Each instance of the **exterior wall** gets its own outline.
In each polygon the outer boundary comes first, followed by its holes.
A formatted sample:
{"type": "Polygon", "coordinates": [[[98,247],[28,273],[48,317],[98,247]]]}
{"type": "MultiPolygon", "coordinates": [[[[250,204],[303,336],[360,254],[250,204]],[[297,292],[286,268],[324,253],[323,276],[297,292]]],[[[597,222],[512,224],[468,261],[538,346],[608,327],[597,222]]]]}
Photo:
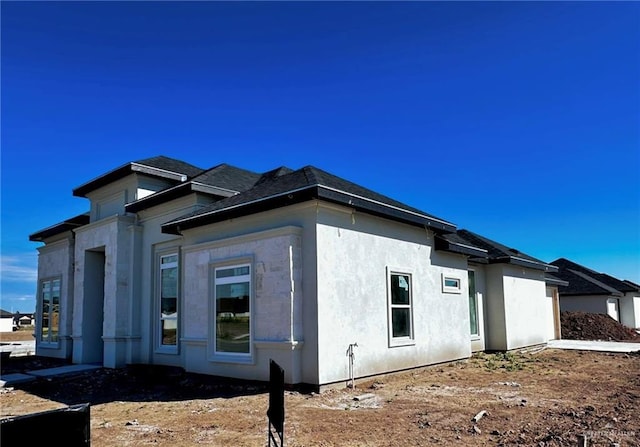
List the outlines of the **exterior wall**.
{"type": "Polygon", "coordinates": [[[640,297],[637,292],[635,293],[626,293],[625,296],[620,298],[620,322],[625,325],[631,328],[636,328],[640,327],[640,297]]]}
{"type": "Polygon", "coordinates": [[[545,318],[548,324],[547,333],[548,340],[559,339],[561,338],[560,329],[561,325],[559,312],[558,295],[558,291],[556,286],[546,286],[546,303],[547,315],[545,318]]]}
{"type": "Polygon", "coordinates": [[[507,350],[507,343],[504,287],[502,265],[497,264],[488,265],[484,268],[485,272],[486,290],[484,316],[485,314],[485,349],[491,351],[502,351],[507,350]]]}
{"type": "Polygon", "coordinates": [[[182,288],[180,354],[185,369],[194,372],[250,379],[269,380],[269,360],[273,359],[284,368],[286,383],[317,383],[317,339],[315,231],[316,202],[301,204],[205,226],[185,232],[182,250],[182,288]],[[214,326],[212,269],[219,262],[232,261],[236,259],[250,259],[252,265],[254,292],[251,319],[253,327],[252,357],[249,361],[236,363],[214,356],[213,333],[214,326]]]}
{"type": "Polygon", "coordinates": [[[126,216],[121,217],[115,216],[82,227],[76,230],[75,258],[76,262],[74,286],[73,333],[73,363],[82,363],[99,361],[101,348],[103,352],[102,360],[105,367],[123,367],[127,360],[131,318],[129,306],[130,290],[135,279],[132,275],[130,227],[134,224],[134,218],[126,216]],[[104,271],[89,271],[90,264],[86,260],[100,253],[104,260],[104,271]],[[95,328],[97,321],[90,320],[101,310],[103,314],[102,328],[95,328]],[[99,280],[103,280],[103,290],[98,290],[102,285],[99,280]]]}
{"type": "Polygon", "coordinates": [[[607,300],[610,296],[604,295],[578,296],[564,296],[560,295],[560,308],[561,312],[568,311],[572,312],[576,311],[592,313],[598,313],[607,314],[607,300]]]}
{"type": "Polygon", "coordinates": [[[60,358],[70,358],[72,351],[72,322],[74,302],[74,273],[73,269],[74,255],[74,241],[71,233],[66,233],[62,239],[58,238],[53,241],[46,241],[45,245],[38,248],[38,282],[36,288],[36,318],[35,322],[36,346],[36,355],[41,356],[60,358]],[[42,280],[57,277],[61,278],[59,321],[59,342],[55,344],[44,344],[40,342],[39,335],[41,331],[41,314],[42,316],[40,289],[42,280]]]}
{"type": "Polygon", "coordinates": [[[349,380],[349,359],[345,354],[351,343],[358,343],[355,348],[354,377],[361,377],[470,357],[467,272],[466,257],[433,251],[433,235],[425,230],[354,212],[347,208],[323,205],[318,208],[317,242],[318,272],[318,357],[319,371],[318,384],[328,384],[349,380]],[[413,313],[413,344],[390,347],[387,269],[412,274],[413,313]],[[442,272],[461,279],[461,294],[443,293],[442,272]]]}
{"type": "Polygon", "coordinates": [[[289,383],[301,383],[300,345],[302,338],[302,292],[301,287],[302,271],[301,228],[289,226],[186,247],[183,252],[183,304],[185,325],[183,340],[186,344],[185,366],[189,371],[251,379],[268,380],[270,358],[274,358],[284,369],[289,383]],[[252,266],[253,285],[251,306],[251,357],[247,359],[237,359],[215,353],[214,337],[215,317],[213,287],[213,268],[221,263],[244,262],[248,260],[252,266]]]}
{"type": "Polygon", "coordinates": [[[0,319],[0,332],[12,332],[13,330],[13,318],[11,317],[3,317],[1,318],[0,319]]]}
{"type": "Polygon", "coordinates": [[[485,310],[487,329],[486,350],[508,350],[546,343],[549,339],[547,335],[548,331],[550,314],[546,296],[546,287],[543,273],[539,271],[506,264],[494,264],[486,267],[487,277],[487,296],[485,310]]]}
{"type": "Polygon", "coordinates": [[[124,205],[139,199],[145,197],[170,185],[169,182],[159,179],[138,174],[132,174],[124,178],[113,182],[86,195],[91,202],[90,219],[93,222],[110,217],[114,215],[125,215],[124,205]]]}
{"type": "Polygon", "coordinates": [[[547,309],[546,288],[543,272],[505,264],[503,268],[505,301],[505,314],[507,341],[507,349],[515,349],[548,342],[547,331],[549,325],[547,309]]]}
{"type": "Polygon", "coordinates": [[[478,320],[479,335],[471,335],[471,348],[473,352],[478,352],[486,350],[485,341],[485,335],[486,331],[485,327],[486,309],[485,299],[486,291],[486,275],[484,266],[478,265],[470,265],[468,270],[473,270],[475,273],[475,278],[478,320]]]}
{"type": "MultiPolygon", "coordinates": [[[[172,351],[160,348],[158,318],[160,312],[157,300],[157,287],[159,264],[159,254],[171,252],[179,253],[184,241],[182,236],[165,234],[161,232],[161,224],[186,214],[195,210],[199,207],[201,198],[195,194],[191,194],[164,204],[156,206],[138,213],[136,244],[134,256],[134,277],[142,279],[137,283],[130,302],[130,311],[132,316],[131,333],[133,337],[131,345],[131,363],[151,363],[178,366],[182,366],[183,362],[179,349],[172,351]]],[[[180,320],[184,306],[179,304],[178,313],[180,320]]],[[[179,322],[179,334],[182,326],[179,322]]],[[[182,270],[180,263],[178,268],[182,270]]]]}

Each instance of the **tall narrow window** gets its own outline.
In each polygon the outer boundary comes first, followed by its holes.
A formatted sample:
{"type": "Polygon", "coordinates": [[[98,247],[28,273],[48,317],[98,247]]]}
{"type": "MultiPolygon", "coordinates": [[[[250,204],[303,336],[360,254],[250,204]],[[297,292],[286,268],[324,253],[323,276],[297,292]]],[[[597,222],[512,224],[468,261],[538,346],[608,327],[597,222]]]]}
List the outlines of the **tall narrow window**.
{"type": "Polygon", "coordinates": [[[160,257],[160,335],[161,345],[166,346],[177,346],[178,298],[178,254],[172,254],[160,257]]]}
{"type": "Polygon", "coordinates": [[[51,280],[42,281],[40,298],[41,302],[40,333],[40,341],[44,343],[57,343],[59,335],[60,303],[61,282],[60,278],[51,280]]]}
{"type": "Polygon", "coordinates": [[[470,325],[470,331],[471,335],[479,335],[478,318],[477,299],[475,281],[475,272],[470,270],[468,273],[469,293],[469,303],[470,325]]]}
{"type": "Polygon", "coordinates": [[[216,353],[250,354],[251,331],[250,316],[251,277],[250,265],[238,265],[215,268],[215,349],[216,353]]]}
{"type": "Polygon", "coordinates": [[[399,344],[403,344],[413,340],[412,313],[412,279],[410,274],[390,272],[388,276],[389,302],[390,338],[392,345],[399,344]]]}

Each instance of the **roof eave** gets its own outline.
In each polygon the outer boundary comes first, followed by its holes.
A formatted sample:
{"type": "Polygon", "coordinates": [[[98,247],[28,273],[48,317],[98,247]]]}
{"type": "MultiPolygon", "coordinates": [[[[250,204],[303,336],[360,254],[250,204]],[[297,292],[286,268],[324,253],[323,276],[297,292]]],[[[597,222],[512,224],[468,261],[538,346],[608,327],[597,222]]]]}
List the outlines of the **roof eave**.
{"type": "Polygon", "coordinates": [[[79,197],[85,197],[90,192],[127,176],[132,173],[138,173],[151,176],[179,182],[183,182],[187,180],[187,175],[180,173],[146,165],[134,162],[130,162],[89,181],[73,189],[73,195],[79,197]]]}
{"type": "Polygon", "coordinates": [[[558,267],[548,264],[544,263],[513,256],[501,256],[491,259],[490,258],[490,263],[506,263],[543,271],[552,273],[558,271],[558,267]]]}
{"type": "Polygon", "coordinates": [[[468,245],[462,244],[447,240],[440,236],[436,234],[434,240],[434,248],[439,251],[445,251],[460,254],[466,255],[474,259],[488,259],[488,254],[487,250],[486,250],[468,245]]]}
{"type": "Polygon", "coordinates": [[[74,229],[88,224],[90,219],[88,213],[84,213],[48,227],[30,235],[29,236],[29,240],[33,242],[44,242],[44,240],[51,237],[74,229]]]}
{"type": "Polygon", "coordinates": [[[309,200],[317,199],[348,206],[370,214],[417,226],[429,228],[436,232],[455,232],[456,228],[453,224],[428,216],[379,202],[372,201],[337,190],[315,184],[283,192],[249,202],[240,204],[198,215],[176,220],[162,225],[162,232],[179,235],[184,230],[208,224],[282,207],[309,200]]]}

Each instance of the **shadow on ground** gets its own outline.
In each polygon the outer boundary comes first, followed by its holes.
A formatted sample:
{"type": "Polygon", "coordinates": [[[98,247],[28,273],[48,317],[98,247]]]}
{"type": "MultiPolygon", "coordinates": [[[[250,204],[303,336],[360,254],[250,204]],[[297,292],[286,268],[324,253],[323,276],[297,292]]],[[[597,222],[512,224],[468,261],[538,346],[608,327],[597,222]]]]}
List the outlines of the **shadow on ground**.
{"type": "MultiPolygon", "coordinates": [[[[37,379],[31,382],[15,385],[14,388],[51,400],[70,405],[81,403],[88,403],[92,405],[116,401],[133,401],[137,402],[174,401],[197,399],[226,398],[259,394],[268,392],[268,382],[246,381],[215,376],[185,372],[182,368],[152,365],[130,365],[125,367],[116,369],[106,368],[71,375],[37,379]]],[[[25,356],[13,358],[2,362],[2,375],[6,374],[69,365],[68,361],[25,356]]]]}

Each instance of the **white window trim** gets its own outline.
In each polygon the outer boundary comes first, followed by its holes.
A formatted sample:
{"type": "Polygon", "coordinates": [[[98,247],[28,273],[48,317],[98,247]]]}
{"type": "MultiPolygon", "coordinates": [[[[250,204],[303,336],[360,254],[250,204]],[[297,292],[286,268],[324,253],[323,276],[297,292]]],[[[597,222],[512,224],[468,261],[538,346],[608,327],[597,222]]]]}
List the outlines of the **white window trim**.
{"type": "Polygon", "coordinates": [[[210,291],[209,296],[209,346],[207,350],[207,357],[208,361],[222,363],[255,364],[254,332],[255,318],[254,261],[253,256],[241,257],[217,261],[210,263],[209,276],[210,291]],[[236,267],[242,267],[249,266],[249,274],[238,277],[230,277],[233,278],[241,278],[247,275],[249,282],[249,312],[250,316],[249,325],[249,353],[242,353],[222,352],[216,351],[216,287],[217,281],[216,274],[216,270],[220,269],[236,267]]]}
{"type": "Polygon", "coordinates": [[[414,321],[414,293],[413,272],[407,269],[387,267],[386,276],[387,302],[387,306],[388,322],[387,320],[388,331],[389,347],[410,346],[415,344],[414,321]],[[392,305],[391,282],[391,275],[398,275],[409,276],[409,305],[392,305]],[[392,308],[409,308],[410,314],[409,322],[410,324],[410,332],[409,336],[401,337],[394,337],[393,333],[392,308]]]}
{"type": "Polygon", "coordinates": [[[462,282],[461,278],[452,274],[448,274],[442,273],[442,293],[461,294],[462,292],[462,282]],[[446,285],[447,281],[453,281],[458,282],[456,286],[446,285]]]}
{"type": "MultiPolygon", "coordinates": [[[[36,333],[37,335],[36,340],[40,347],[53,348],[58,348],[60,345],[60,337],[62,313],[62,296],[63,284],[61,275],[58,275],[39,279],[38,296],[38,301],[37,305],[40,311],[39,315],[37,315],[36,326],[36,333]],[[59,303],[60,307],[58,311],[59,318],[58,325],[58,340],[53,342],[42,340],[42,319],[44,311],[43,306],[43,299],[42,295],[43,291],[43,285],[46,283],[52,283],[58,279],[60,282],[60,292],[59,303]]],[[[51,322],[51,315],[49,315],[49,322],[51,322]]],[[[49,330],[51,326],[49,323],[49,330]]]]}
{"type": "Polygon", "coordinates": [[[180,266],[181,262],[180,251],[177,247],[157,252],[156,259],[156,266],[157,280],[155,281],[156,287],[154,313],[155,327],[156,325],[155,336],[155,352],[161,354],[178,354],[180,341],[181,295],[181,270],[180,266]],[[170,264],[166,264],[164,268],[170,268],[177,267],[177,288],[176,307],[177,311],[176,324],[176,345],[166,345],[162,344],[162,321],[166,319],[161,317],[162,307],[161,299],[162,289],[162,269],[163,269],[162,259],[170,256],[177,256],[177,260],[174,265],[170,264]]]}

